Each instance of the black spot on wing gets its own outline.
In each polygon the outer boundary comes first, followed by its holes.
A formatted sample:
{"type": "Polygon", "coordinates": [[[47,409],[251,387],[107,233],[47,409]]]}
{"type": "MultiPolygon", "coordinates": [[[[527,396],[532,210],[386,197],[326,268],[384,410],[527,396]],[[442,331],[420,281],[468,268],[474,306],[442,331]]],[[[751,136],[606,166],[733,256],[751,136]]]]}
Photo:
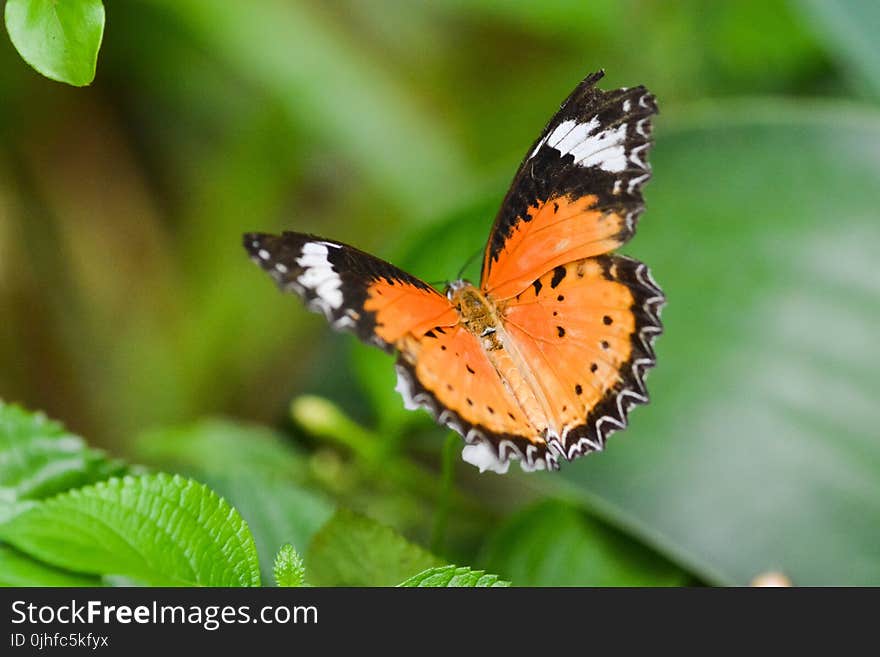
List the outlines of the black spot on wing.
{"type": "Polygon", "coordinates": [[[550,287],[554,289],[559,285],[566,276],[567,270],[565,266],[557,266],[553,271],[553,275],[550,283],[550,287]]]}

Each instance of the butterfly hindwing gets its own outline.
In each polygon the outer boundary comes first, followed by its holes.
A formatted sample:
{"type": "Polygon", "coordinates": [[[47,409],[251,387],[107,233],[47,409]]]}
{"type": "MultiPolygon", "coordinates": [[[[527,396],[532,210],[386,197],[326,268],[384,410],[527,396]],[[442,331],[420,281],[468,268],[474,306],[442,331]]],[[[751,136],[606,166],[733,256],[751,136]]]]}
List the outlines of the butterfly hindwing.
{"type": "Polygon", "coordinates": [[[647,403],[648,397],[644,382],[646,371],[655,365],[653,342],[663,329],[658,314],[665,299],[643,263],[620,255],[601,255],[560,266],[541,277],[538,282],[508,302],[503,311],[505,329],[531,371],[549,404],[553,427],[547,441],[555,442],[566,458],[571,459],[584,453],[602,449],[609,434],[626,426],[628,413],[633,405],[647,403]]]}
{"type": "Polygon", "coordinates": [[[601,71],[585,79],[568,98],[529,151],[519,169],[492,228],[484,256],[481,287],[497,299],[512,297],[555,266],[612,251],[631,238],[643,206],[641,187],[651,176],[646,154],[651,144],[651,117],[657,110],[653,96],[642,86],[608,91],[598,90],[594,85],[603,75],[601,71]]]}
{"type": "Polygon", "coordinates": [[[457,323],[458,317],[448,300],[429,285],[384,261],[345,244],[303,233],[285,232],[281,236],[253,233],[244,235],[244,245],[254,260],[271,275],[282,290],[294,292],[304,299],[310,310],[323,313],[334,328],[351,330],[363,340],[390,351],[402,337],[410,334],[420,336],[435,326],[450,326],[457,323]]]}
{"type": "Polygon", "coordinates": [[[547,445],[541,436],[541,429],[532,424],[499,375],[475,336],[460,325],[449,329],[437,328],[420,338],[411,336],[399,342],[400,356],[397,364],[398,376],[398,390],[403,397],[407,408],[426,408],[437,421],[452,428],[464,437],[467,444],[462,453],[464,459],[483,470],[489,469],[499,472],[506,472],[511,457],[518,459],[526,470],[558,467],[554,455],[548,452],[547,445]]]}

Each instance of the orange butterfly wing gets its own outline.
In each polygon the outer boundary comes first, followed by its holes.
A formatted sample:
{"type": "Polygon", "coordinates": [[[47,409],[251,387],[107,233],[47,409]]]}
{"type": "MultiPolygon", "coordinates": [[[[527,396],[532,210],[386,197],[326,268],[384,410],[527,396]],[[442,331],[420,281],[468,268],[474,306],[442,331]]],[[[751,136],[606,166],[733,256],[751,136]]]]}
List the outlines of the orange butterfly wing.
{"type": "Polygon", "coordinates": [[[506,472],[511,457],[519,459],[523,468],[529,470],[558,467],[555,456],[548,452],[546,443],[540,438],[541,430],[532,424],[502,380],[475,336],[460,325],[447,329],[435,329],[420,338],[410,336],[398,342],[400,357],[397,364],[398,388],[408,409],[426,408],[439,423],[445,424],[463,436],[467,444],[462,453],[464,459],[483,470],[490,469],[500,473],[506,472]]]}
{"type": "Polygon", "coordinates": [[[562,264],[609,252],[632,238],[639,216],[644,208],[641,187],[650,177],[647,155],[651,142],[650,116],[658,111],[653,96],[643,87],[602,91],[594,86],[603,74],[597,73],[584,80],[568,98],[537,140],[521,165],[496,219],[484,255],[481,288],[497,300],[516,295],[545,273],[562,264]]]}
{"type": "Polygon", "coordinates": [[[665,299],[643,263],[618,255],[603,255],[559,266],[502,308],[504,327],[547,400],[551,426],[547,439],[569,460],[587,452],[602,449],[609,434],[626,426],[628,413],[633,405],[647,403],[648,397],[644,382],[645,374],[655,363],[653,341],[663,330],[658,314],[665,299]]]}
{"type": "Polygon", "coordinates": [[[345,244],[306,234],[286,232],[279,236],[255,233],[244,235],[244,245],[254,261],[269,273],[283,291],[291,291],[302,297],[310,310],[323,313],[334,328],[352,331],[365,341],[391,352],[399,340],[408,335],[421,336],[433,327],[456,325],[459,316],[447,298],[422,281],[380,259],[345,244]]]}

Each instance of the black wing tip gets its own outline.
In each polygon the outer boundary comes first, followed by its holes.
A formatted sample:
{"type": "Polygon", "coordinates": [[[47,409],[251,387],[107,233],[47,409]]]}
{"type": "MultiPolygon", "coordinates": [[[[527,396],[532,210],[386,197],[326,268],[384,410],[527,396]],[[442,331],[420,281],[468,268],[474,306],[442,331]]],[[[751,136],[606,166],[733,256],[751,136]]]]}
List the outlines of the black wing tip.
{"type": "Polygon", "coordinates": [[[548,128],[558,117],[573,118],[561,114],[568,107],[577,108],[588,107],[600,110],[605,108],[618,101],[629,101],[631,108],[626,113],[635,118],[646,118],[659,113],[656,98],[643,84],[630,87],[622,87],[610,89],[600,89],[596,84],[605,77],[605,69],[601,69],[586,76],[563,102],[559,113],[548,124],[548,128]]]}
{"type": "MultiPolygon", "coordinates": [[[[642,84],[631,87],[622,87],[615,89],[605,91],[606,95],[621,92],[634,97],[643,113],[648,115],[655,114],[659,114],[659,109],[657,105],[656,97],[642,84]]],[[[586,76],[578,86],[577,90],[584,90],[593,88],[601,80],[605,77],[606,72],[604,68],[586,76]]]]}
{"type": "Polygon", "coordinates": [[[294,249],[308,241],[327,241],[322,238],[306,234],[284,231],[280,235],[271,233],[253,232],[244,233],[242,237],[242,244],[252,258],[265,264],[268,259],[265,254],[270,253],[274,257],[280,256],[281,252],[290,249],[294,249]]]}
{"type": "Polygon", "coordinates": [[[257,232],[249,232],[242,235],[242,244],[251,256],[255,255],[260,248],[262,248],[266,241],[274,236],[269,234],[257,232]]]}
{"type": "MultiPolygon", "coordinates": [[[[587,75],[576,88],[581,89],[586,89],[595,87],[597,83],[605,77],[606,71],[603,67],[596,71],[587,75]]],[[[646,102],[651,102],[654,106],[656,112],[656,97],[642,84],[631,87],[623,87],[613,90],[608,90],[607,93],[615,91],[626,91],[624,92],[647,94],[646,102]]]]}
{"type": "Polygon", "coordinates": [[[587,86],[592,87],[599,81],[604,78],[606,72],[604,68],[601,68],[596,71],[587,75],[583,80],[581,84],[583,86],[587,86]]]}
{"type": "Polygon", "coordinates": [[[284,263],[289,259],[282,236],[267,233],[249,232],[242,235],[242,243],[251,261],[272,275],[280,286],[287,281],[284,275],[284,263]]]}

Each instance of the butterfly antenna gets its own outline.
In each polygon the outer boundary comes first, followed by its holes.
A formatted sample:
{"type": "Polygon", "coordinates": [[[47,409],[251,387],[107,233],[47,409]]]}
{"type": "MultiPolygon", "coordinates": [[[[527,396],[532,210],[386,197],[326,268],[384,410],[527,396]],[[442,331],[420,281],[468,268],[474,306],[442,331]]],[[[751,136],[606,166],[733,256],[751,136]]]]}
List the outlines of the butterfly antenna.
{"type": "Polygon", "coordinates": [[[464,272],[471,264],[477,256],[478,256],[482,249],[478,249],[469,257],[465,263],[461,268],[458,273],[456,278],[460,280],[464,272]]]}

